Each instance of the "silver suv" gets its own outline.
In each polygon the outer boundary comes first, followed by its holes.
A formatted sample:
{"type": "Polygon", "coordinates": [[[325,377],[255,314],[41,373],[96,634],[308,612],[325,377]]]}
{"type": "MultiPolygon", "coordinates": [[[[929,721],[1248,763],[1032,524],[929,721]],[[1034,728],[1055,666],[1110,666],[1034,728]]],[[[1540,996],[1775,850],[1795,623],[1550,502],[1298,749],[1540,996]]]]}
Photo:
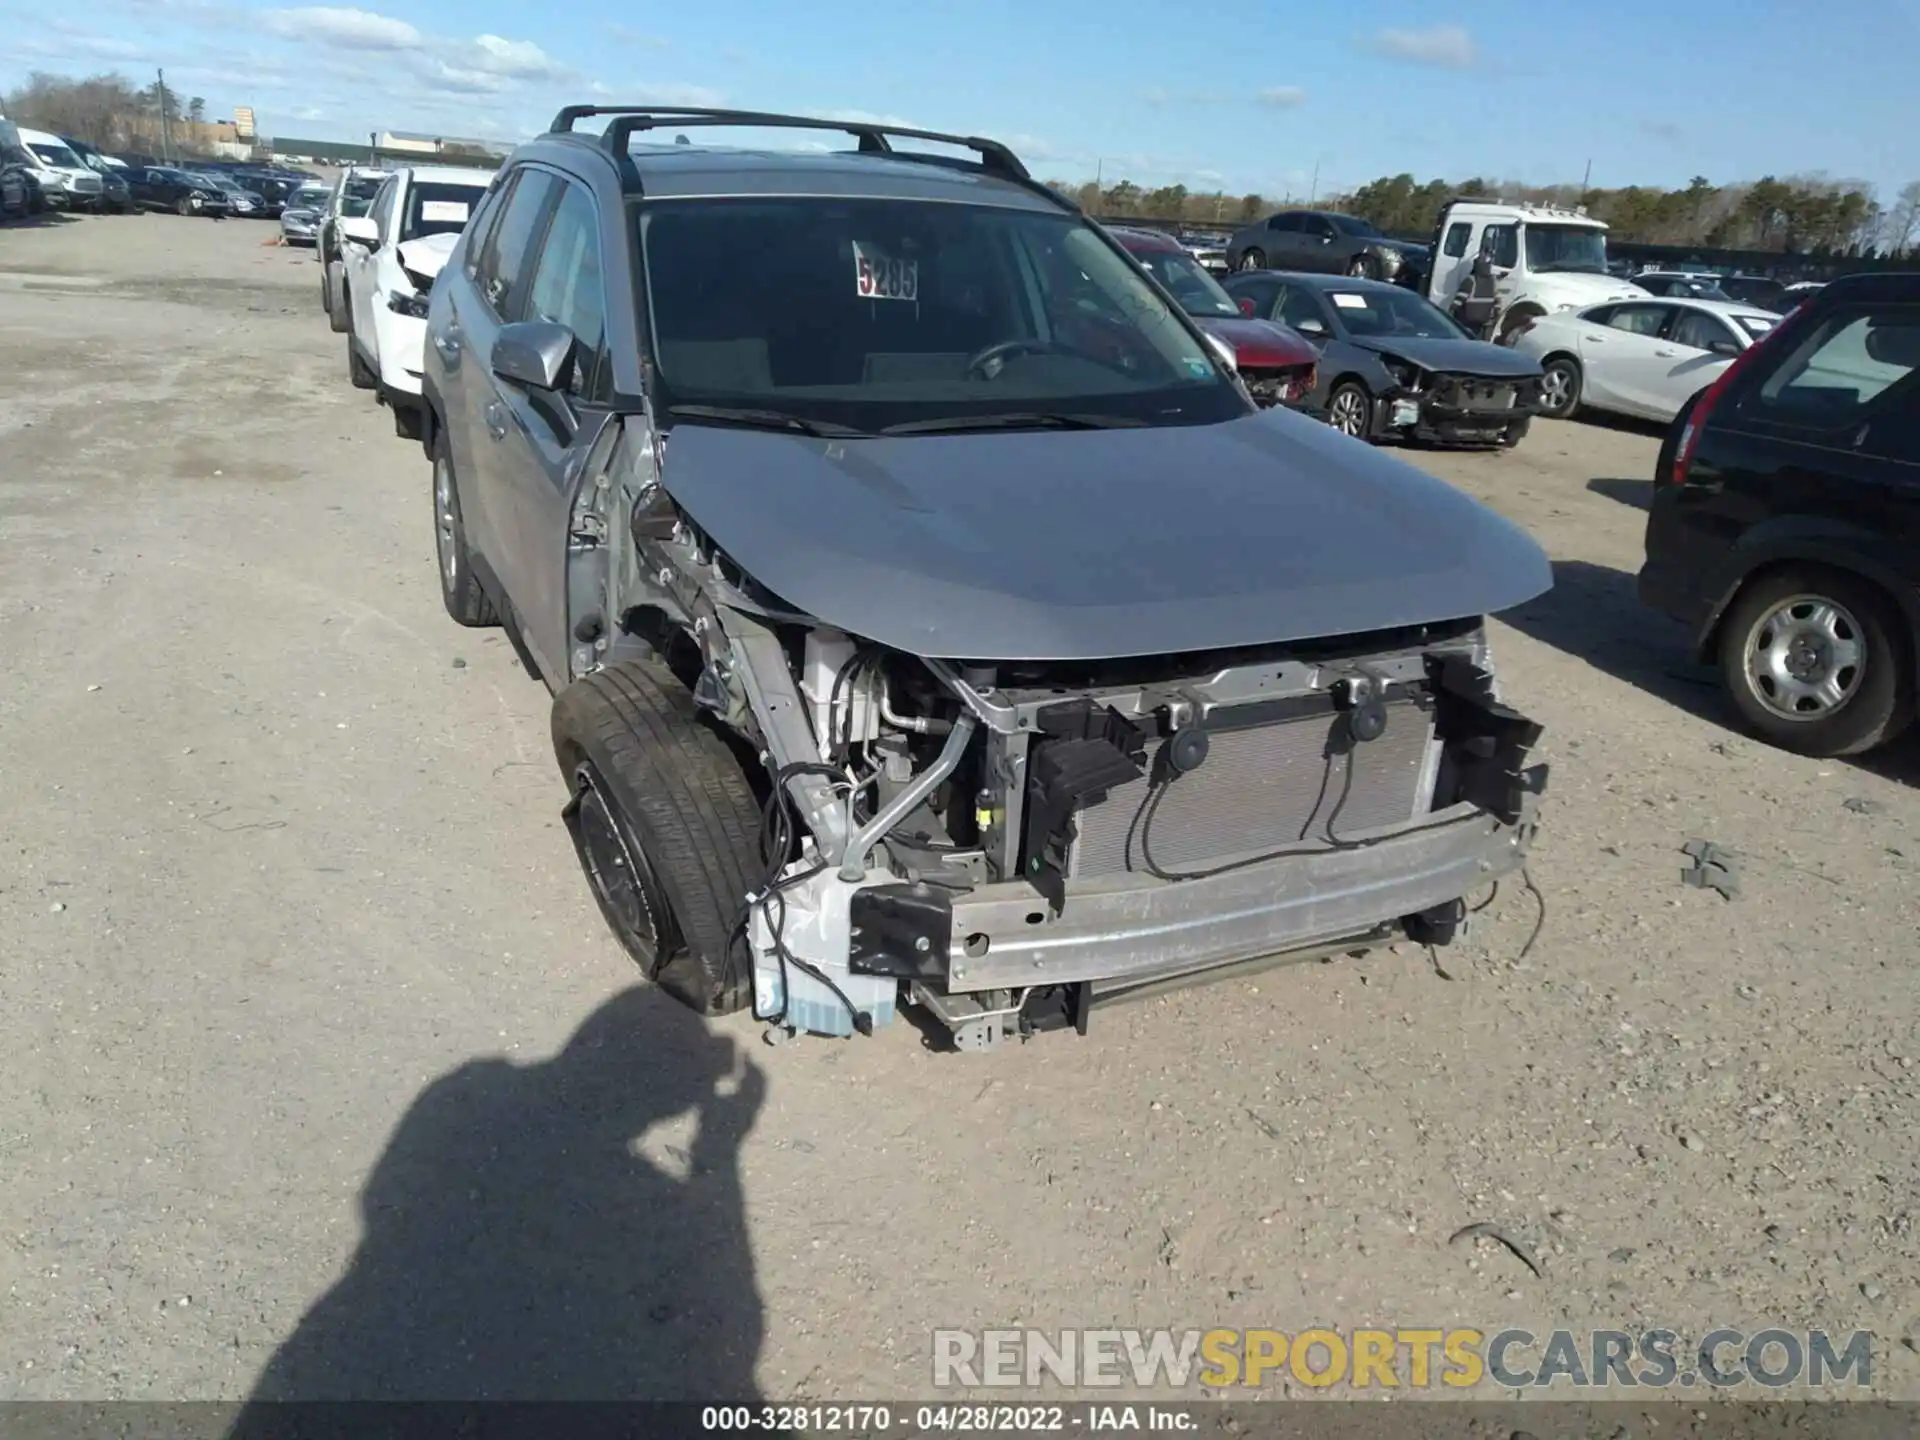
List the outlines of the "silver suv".
{"type": "Polygon", "coordinates": [[[423,385],[440,571],[447,611],[463,625],[500,625],[555,696],[551,728],[576,851],[608,924],[650,976],[704,1013],[751,1005],[782,1032],[864,1033],[917,1004],[969,1049],[1037,1028],[1085,1024],[1097,1004],[1222,969],[1363,948],[1406,933],[1437,945],[1454,937],[1470,893],[1523,864],[1546,771],[1528,758],[1541,729],[1497,698],[1481,619],[1545,591],[1551,572],[1531,538],[1449,486],[1307,419],[1252,405],[1229,360],[1111,238],[991,140],[744,112],[579,106],[503,166],[431,292],[423,385]],[[726,149],[688,142],[708,126],[848,133],[844,152],[726,149]],[[611,116],[602,135],[574,132],[590,116],[611,116]],[[961,147],[965,160],[901,146],[961,147]]]}

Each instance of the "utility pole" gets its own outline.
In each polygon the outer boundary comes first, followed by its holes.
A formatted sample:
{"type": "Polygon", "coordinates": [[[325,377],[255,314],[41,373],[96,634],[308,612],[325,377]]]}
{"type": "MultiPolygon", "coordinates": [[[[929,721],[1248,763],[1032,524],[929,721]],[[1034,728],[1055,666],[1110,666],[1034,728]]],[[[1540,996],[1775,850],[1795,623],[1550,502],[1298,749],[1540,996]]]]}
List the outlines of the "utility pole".
{"type": "Polygon", "coordinates": [[[1320,160],[1316,156],[1312,177],[1310,196],[1308,202],[1309,206],[1313,205],[1317,198],[1317,185],[1320,160]]]}
{"type": "Polygon", "coordinates": [[[164,162],[171,164],[172,159],[171,154],[168,94],[164,79],[164,68],[157,70],[157,96],[159,104],[162,135],[162,157],[164,162]]]}
{"type": "Polygon", "coordinates": [[[377,166],[379,162],[378,147],[378,131],[369,132],[370,162],[377,166]]]}
{"type": "Polygon", "coordinates": [[[1586,163],[1581,189],[1582,199],[1588,190],[1591,174],[1592,161],[1590,157],[1586,163]]]}

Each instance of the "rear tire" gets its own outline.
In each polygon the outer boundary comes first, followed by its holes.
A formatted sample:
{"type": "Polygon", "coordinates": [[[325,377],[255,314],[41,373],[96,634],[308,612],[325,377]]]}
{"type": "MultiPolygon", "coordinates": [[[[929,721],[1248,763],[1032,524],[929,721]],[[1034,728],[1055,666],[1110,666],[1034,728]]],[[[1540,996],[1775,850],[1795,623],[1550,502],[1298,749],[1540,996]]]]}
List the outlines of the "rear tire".
{"type": "Polygon", "coordinates": [[[1557,355],[1550,358],[1543,367],[1542,407],[1540,412],[1549,418],[1560,420],[1570,419],[1579,409],[1584,380],[1582,369],[1578,360],[1568,355],[1557,355]]]}
{"type": "MultiPolygon", "coordinates": [[[[1783,749],[1818,758],[1847,756],[1876,748],[1904,730],[1914,717],[1913,641],[1898,607],[1875,586],[1843,571],[1810,567],[1772,572],[1747,585],[1731,604],[1719,634],[1719,664],[1723,683],[1740,718],[1753,733],[1783,749]],[[1822,710],[1811,710],[1802,718],[1786,713],[1792,698],[1757,678],[1767,667],[1750,663],[1752,647],[1783,649],[1779,630],[1793,628],[1796,614],[1823,604],[1839,612],[1839,633],[1858,657],[1853,677],[1838,671],[1843,698],[1822,710]]],[[[1822,669],[1816,652],[1812,669],[1822,669]]]]}
{"type": "Polygon", "coordinates": [[[572,683],[555,700],[551,724],[556,757],[573,795],[563,815],[605,922],[649,978],[701,1015],[738,1011],[752,996],[752,966],[739,926],[746,896],[763,878],[758,841],[761,807],[733,749],[705,720],[665,663],[652,657],[616,663],[572,683]]]}
{"type": "Polygon", "coordinates": [[[500,618],[491,598],[480,583],[464,530],[457,481],[443,428],[434,442],[432,462],[436,555],[444,606],[454,622],[473,629],[500,625],[500,618]]]}

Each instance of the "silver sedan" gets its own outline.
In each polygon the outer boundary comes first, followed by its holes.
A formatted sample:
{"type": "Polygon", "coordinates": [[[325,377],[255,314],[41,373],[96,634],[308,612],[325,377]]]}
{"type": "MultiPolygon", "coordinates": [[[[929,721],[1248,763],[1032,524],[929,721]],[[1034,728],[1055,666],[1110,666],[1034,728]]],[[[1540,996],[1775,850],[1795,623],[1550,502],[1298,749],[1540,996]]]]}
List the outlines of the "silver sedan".
{"type": "Polygon", "coordinates": [[[319,228],[330,193],[327,187],[322,185],[302,185],[289,196],[281,217],[282,236],[284,243],[296,245],[311,245],[316,243],[319,228]]]}

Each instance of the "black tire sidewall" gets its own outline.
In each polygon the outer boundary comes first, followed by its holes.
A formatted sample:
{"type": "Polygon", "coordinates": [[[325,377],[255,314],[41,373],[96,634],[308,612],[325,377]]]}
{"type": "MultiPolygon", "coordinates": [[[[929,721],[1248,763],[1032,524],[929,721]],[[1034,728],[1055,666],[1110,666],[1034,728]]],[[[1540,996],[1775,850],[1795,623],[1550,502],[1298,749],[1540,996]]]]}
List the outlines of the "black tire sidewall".
{"type": "Polygon", "coordinates": [[[499,624],[497,612],[477,577],[465,533],[457,470],[454,466],[443,428],[436,427],[430,474],[429,496],[436,539],[434,559],[444,607],[451,618],[463,626],[480,628],[499,624]],[[440,521],[437,486],[438,468],[443,462],[447,469],[452,531],[450,541],[456,575],[451,581],[439,554],[437,540],[440,521]]]}
{"type": "Polygon", "coordinates": [[[1862,753],[1888,741],[1908,725],[1913,712],[1913,662],[1910,637],[1896,607],[1875,586],[1839,571],[1813,567],[1773,572],[1746,585],[1730,606],[1719,633],[1718,660],[1722,683],[1737,714],[1750,732],[1783,749],[1819,759],[1862,753]],[[1756,621],[1781,600],[1798,593],[1826,596],[1850,613],[1860,625],[1866,653],[1864,677],[1853,695],[1836,712],[1817,720],[1797,722],[1784,719],[1763,704],[1746,680],[1745,643],[1756,621]]]}
{"type": "Polygon", "coordinates": [[[559,692],[551,717],[556,757],[571,787],[580,762],[591,766],[602,798],[629,846],[639,848],[683,944],[677,954],[649,958],[622,942],[661,987],[702,1013],[724,1013],[744,1006],[752,997],[751,959],[741,941],[739,922],[747,891],[760,880],[758,847],[759,803],[737,754],[703,718],[664,661],[627,660],[588,675],[559,692]]]}

